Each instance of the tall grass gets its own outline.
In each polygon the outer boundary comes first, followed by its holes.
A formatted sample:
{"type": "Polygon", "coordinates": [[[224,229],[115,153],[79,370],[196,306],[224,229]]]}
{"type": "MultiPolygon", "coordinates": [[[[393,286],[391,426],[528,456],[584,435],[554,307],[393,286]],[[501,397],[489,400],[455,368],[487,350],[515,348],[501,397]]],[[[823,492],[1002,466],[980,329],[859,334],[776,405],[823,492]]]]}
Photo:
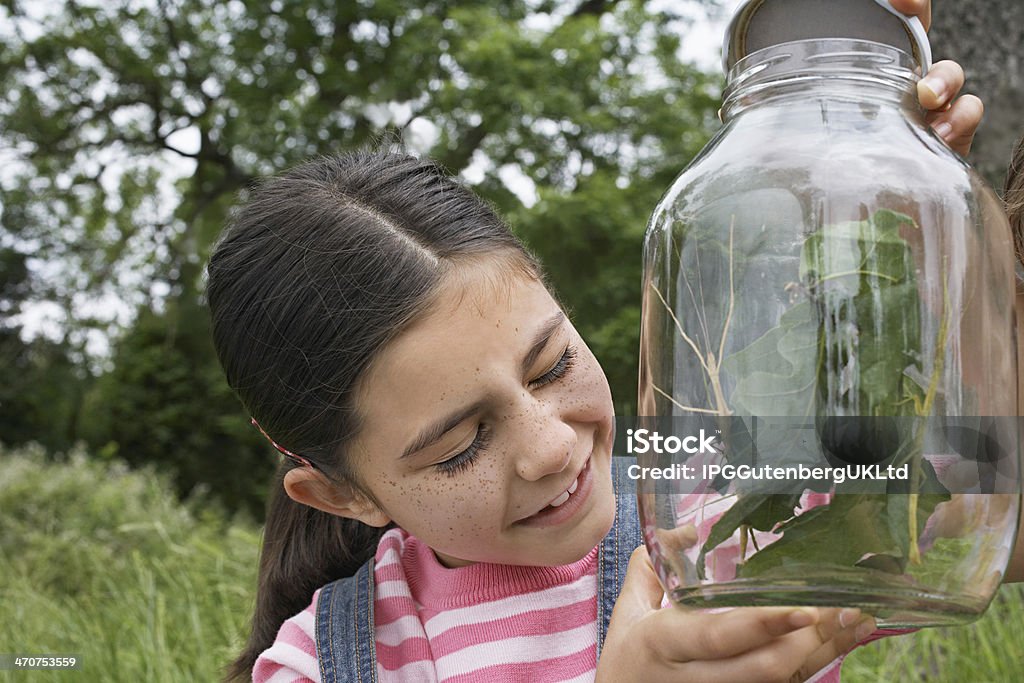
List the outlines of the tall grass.
{"type": "Polygon", "coordinates": [[[1024,680],[1024,585],[1012,584],[1001,587],[993,603],[981,619],[967,626],[921,630],[911,634],[883,639],[856,650],[847,658],[843,666],[843,683],[871,683],[889,681],[904,683],[1019,683],[1024,680]]]}
{"type": "MultiPolygon", "coordinates": [[[[25,449],[16,453],[0,451],[0,653],[74,654],[83,660],[80,671],[0,672],[0,683],[48,681],[172,683],[219,680],[222,668],[241,647],[253,603],[259,531],[252,522],[226,521],[221,513],[196,501],[178,503],[168,482],[151,471],[130,471],[121,465],[74,455],[64,464],[49,463],[38,450],[25,449]]],[[[906,682],[955,683],[1018,683],[1024,680],[1024,588],[1007,585],[983,619],[967,627],[926,630],[877,642],[853,652],[843,667],[843,683],[906,682]]]]}
{"type": "Polygon", "coordinates": [[[150,681],[160,683],[219,680],[220,670],[241,647],[252,607],[259,532],[253,523],[228,523],[219,512],[204,509],[200,502],[178,503],[168,481],[150,471],[130,471],[116,463],[88,460],[80,452],[61,465],[48,462],[38,450],[29,449],[16,453],[0,451],[0,653],[72,654],[81,658],[82,669],[73,671],[0,672],[0,681],[150,681]]]}

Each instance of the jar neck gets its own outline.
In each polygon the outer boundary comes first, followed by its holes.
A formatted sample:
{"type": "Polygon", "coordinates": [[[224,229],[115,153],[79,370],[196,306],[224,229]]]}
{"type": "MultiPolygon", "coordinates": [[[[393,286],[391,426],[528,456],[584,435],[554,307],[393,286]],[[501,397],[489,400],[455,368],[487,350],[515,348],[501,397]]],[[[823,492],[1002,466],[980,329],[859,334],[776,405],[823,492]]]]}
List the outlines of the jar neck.
{"type": "Polygon", "coordinates": [[[721,115],[724,122],[753,106],[775,100],[807,100],[829,98],[877,102],[920,112],[915,86],[919,78],[917,65],[910,55],[892,46],[865,40],[826,38],[783,43],[753,52],[737,62],[728,74],[721,115]]]}

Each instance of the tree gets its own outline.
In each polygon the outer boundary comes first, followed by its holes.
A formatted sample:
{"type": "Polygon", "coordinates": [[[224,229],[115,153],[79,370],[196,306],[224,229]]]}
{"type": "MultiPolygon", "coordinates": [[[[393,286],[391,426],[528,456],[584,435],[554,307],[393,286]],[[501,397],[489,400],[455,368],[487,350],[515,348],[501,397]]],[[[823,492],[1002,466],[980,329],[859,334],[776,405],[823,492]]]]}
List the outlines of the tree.
{"type": "MultiPolygon", "coordinates": [[[[252,429],[223,378],[218,365],[209,356],[210,330],[202,310],[182,311],[173,309],[188,303],[178,299],[164,312],[141,311],[133,326],[116,341],[112,355],[113,367],[98,379],[94,389],[87,397],[83,413],[88,416],[81,428],[82,436],[94,445],[94,451],[104,456],[115,456],[135,466],[153,464],[171,475],[182,498],[198,489],[210,493],[233,510],[244,510],[255,518],[261,517],[267,477],[271,474],[273,459],[268,457],[262,437],[252,429]]],[[[198,310],[198,302],[190,304],[198,310]]]]}
{"type": "Polygon", "coordinates": [[[1,227],[40,258],[61,264],[61,277],[52,279],[47,294],[73,312],[83,293],[115,292],[139,306],[139,327],[116,348],[113,371],[89,401],[91,417],[109,430],[92,429],[97,443],[142,444],[124,431],[139,425],[175,436],[157,441],[183,472],[187,461],[209,455],[182,447],[193,428],[189,411],[157,411],[161,399],[180,400],[167,379],[185,363],[211,384],[193,386],[194,396],[212,396],[217,375],[209,346],[172,338],[201,329],[202,265],[232,203],[254,178],[312,156],[398,136],[464,176],[505,214],[549,268],[552,279],[610,374],[618,412],[635,411],[641,234],[658,196],[703,144],[714,121],[720,81],[676,60],[681,18],[641,0],[587,0],[576,4],[534,0],[480,3],[463,0],[398,1],[190,0],[88,4],[71,1],[49,15],[28,14],[28,4],[5,0],[9,28],[0,52],[0,134],[16,159],[0,182],[1,227]],[[538,202],[523,202],[502,179],[511,173],[537,188],[538,202]],[[147,338],[162,348],[188,349],[150,363],[147,338]],[[171,168],[183,169],[170,197],[163,179],[171,168]],[[148,388],[145,396],[127,390],[126,381],[148,388]]]}
{"type": "Polygon", "coordinates": [[[66,339],[56,341],[41,337],[28,341],[22,338],[21,325],[16,323],[24,302],[32,295],[32,279],[25,254],[9,247],[0,249],[0,443],[17,444],[36,440],[53,453],[66,453],[76,440],[78,413],[81,399],[91,378],[86,369],[73,363],[75,352],[66,339]]]}

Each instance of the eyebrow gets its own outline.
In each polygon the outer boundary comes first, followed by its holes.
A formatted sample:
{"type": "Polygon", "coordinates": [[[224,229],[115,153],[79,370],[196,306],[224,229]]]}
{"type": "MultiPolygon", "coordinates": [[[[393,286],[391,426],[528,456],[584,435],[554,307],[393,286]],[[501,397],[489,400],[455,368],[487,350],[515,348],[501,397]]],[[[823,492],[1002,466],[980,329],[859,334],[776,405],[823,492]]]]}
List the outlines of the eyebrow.
{"type": "MultiPolygon", "coordinates": [[[[484,401],[477,401],[446,416],[421,431],[399,458],[404,459],[435,442],[443,435],[469,417],[481,410],[484,405],[484,401]]],[[[565,319],[564,312],[559,311],[542,325],[535,336],[530,348],[521,362],[521,370],[524,375],[532,366],[547,345],[554,334],[560,327],[565,319]]]]}
{"type": "Polygon", "coordinates": [[[533,365],[538,357],[543,351],[554,334],[559,328],[566,317],[563,312],[559,311],[542,325],[539,329],[529,350],[522,360],[521,367],[521,372],[525,375],[533,365]]]}

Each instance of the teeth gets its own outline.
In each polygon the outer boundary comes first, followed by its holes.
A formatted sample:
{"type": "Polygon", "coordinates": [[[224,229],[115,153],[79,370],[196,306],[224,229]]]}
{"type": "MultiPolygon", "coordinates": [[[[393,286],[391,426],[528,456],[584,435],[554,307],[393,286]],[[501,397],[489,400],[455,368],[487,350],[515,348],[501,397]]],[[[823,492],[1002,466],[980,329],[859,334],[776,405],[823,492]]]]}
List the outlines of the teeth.
{"type": "Polygon", "coordinates": [[[569,491],[566,491],[561,494],[555,499],[548,504],[552,507],[557,507],[561,505],[569,499],[570,495],[569,491]]]}
{"type": "Polygon", "coordinates": [[[579,483],[578,479],[573,481],[573,483],[568,490],[559,495],[558,497],[549,503],[549,506],[554,507],[558,507],[567,501],[571,494],[577,490],[579,483]]]}

